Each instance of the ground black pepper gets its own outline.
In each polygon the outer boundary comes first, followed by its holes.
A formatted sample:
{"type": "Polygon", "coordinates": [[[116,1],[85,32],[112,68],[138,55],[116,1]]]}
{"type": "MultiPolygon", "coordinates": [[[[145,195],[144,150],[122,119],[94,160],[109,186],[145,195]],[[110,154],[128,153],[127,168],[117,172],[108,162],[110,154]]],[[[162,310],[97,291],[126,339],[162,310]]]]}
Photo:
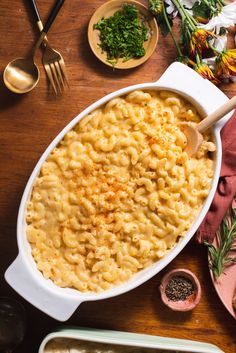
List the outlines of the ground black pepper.
{"type": "Polygon", "coordinates": [[[190,295],[194,293],[194,286],[190,279],[187,278],[182,276],[174,276],[169,282],[166,287],[165,292],[167,298],[173,301],[183,301],[189,297],[190,295]]]}

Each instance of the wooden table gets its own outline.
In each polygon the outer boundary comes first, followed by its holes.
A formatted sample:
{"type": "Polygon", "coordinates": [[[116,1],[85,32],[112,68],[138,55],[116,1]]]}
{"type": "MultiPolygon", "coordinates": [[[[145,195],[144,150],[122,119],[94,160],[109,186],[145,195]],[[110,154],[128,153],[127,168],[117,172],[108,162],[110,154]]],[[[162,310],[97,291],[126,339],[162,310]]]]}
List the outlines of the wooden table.
{"type": "MultiPolygon", "coordinates": [[[[41,53],[38,52],[37,61],[40,67],[41,79],[37,88],[28,95],[14,95],[5,88],[1,77],[0,88],[0,129],[1,133],[0,184],[0,216],[1,220],[0,245],[0,296],[8,296],[18,299],[26,308],[28,321],[26,337],[21,345],[16,349],[16,353],[35,353],[43,337],[60,324],[26,302],[7,285],[3,277],[6,269],[17,255],[16,232],[16,224],[17,212],[23,190],[30,174],[41,154],[56,135],[69,121],[90,104],[108,93],[131,84],[156,81],[176,56],[175,51],[170,38],[160,39],[157,49],[149,61],[136,69],[124,71],[114,71],[98,61],[91,52],[87,42],[87,28],[88,22],[95,9],[104,2],[100,0],[86,1],[71,0],[66,2],[50,32],[49,38],[53,46],[63,53],[67,68],[71,88],[61,98],[49,93],[44,73],[40,60],[41,53]]],[[[235,321],[228,313],[217,296],[209,275],[206,249],[192,241],[167,268],[145,284],[130,292],[115,298],[97,302],[83,303],[66,324],[110,329],[206,341],[217,345],[227,353],[236,353],[236,328],[235,321]],[[164,307],[160,300],[158,285],[166,271],[179,267],[187,268],[196,273],[202,285],[202,300],[194,312],[184,313],[175,313],[164,307]]],[[[0,15],[0,71],[2,72],[6,64],[14,58],[25,55],[35,40],[38,33],[27,1],[11,0],[1,0],[0,15]]],[[[37,2],[44,20],[53,1],[43,0],[37,2]]],[[[236,83],[221,87],[229,97],[236,93],[236,83]]]]}

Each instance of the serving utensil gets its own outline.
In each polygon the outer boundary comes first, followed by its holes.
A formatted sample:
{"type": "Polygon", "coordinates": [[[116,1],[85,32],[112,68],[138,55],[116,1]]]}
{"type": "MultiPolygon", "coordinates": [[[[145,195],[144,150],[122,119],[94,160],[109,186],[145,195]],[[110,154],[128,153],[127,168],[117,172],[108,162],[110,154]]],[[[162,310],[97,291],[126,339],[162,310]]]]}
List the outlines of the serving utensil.
{"type": "Polygon", "coordinates": [[[223,117],[233,109],[236,107],[236,96],[232,98],[220,107],[215,111],[202,120],[201,122],[196,125],[195,126],[190,123],[181,123],[181,128],[187,138],[187,146],[186,144],[185,150],[188,154],[190,156],[194,155],[197,152],[203,141],[203,138],[202,133],[204,132],[216,122],[223,117]]]}
{"type": "Polygon", "coordinates": [[[35,53],[41,44],[46,34],[50,28],[60,9],[64,1],[65,0],[57,0],[47,20],[43,30],[38,40],[32,50],[30,54],[27,58],[18,58],[10,62],[6,67],[3,74],[3,78],[4,82],[8,89],[15,93],[20,93],[18,94],[26,93],[32,90],[37,84],[39,80],[40,74],[39,70],[37,66],[34,61],[35,53]]]}
{"type": "MultiPolygon", "coordinates": [[[[68,87],[68,82],[66,74],[66,69],[64,60],[61,54],[50,46],[50,45],[46,36],[43,40],[44,52],[42,60],[45,70],[50,83],[54,90],[55,94],[62,93],[66,84],[68,87]]],[[[41,33],[43,30],[43,25],[39,13],[36,2],[35,0],[31,0],[32,6],[37,22],[38,27],[41,33]]]]}

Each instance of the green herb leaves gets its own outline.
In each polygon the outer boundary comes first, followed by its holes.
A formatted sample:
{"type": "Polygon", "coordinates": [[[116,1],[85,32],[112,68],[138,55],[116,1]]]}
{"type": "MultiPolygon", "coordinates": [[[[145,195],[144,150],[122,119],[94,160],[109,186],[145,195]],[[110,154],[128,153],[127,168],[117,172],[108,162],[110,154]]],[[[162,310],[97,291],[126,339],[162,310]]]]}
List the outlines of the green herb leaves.
{"type": "Polygon", "coordinates": [[[202,0],[200,1],[196,1],[191,9],[195,18],[199,18],[203,19],[208,20],[214,16],[218,16],[216,15],[221,12],[222,8],[225,4],[224,5],[224,0],[202,0]]]}
{"type": "Polygon", "coordinates": [[[213,273],[216,278],[220,276],[226,266],[236,262],[236,256],[229,256],[230,251],[236,250],[235,248],[236,232],[236,216],[235,209],[231,208],[228,215],[223,219],[220,229],[217,234],[217,247],[207,242],[203,242],[207,245],[210,257],[210,262],[213,273]]]}
{"type": "Polygon", "coordinates": [[[145,55],[145,50],[143,46],[144,41],[148,40],[148,30],[139,17],[139,13],[137,8],[134,5],[124,4],[122,10],[116,12],[113,16],[106,18],[101,19],[98,23],[94,25],[94,29],[100,30],[100,45],[101,49],[107,53],[107,60],[114,65],[119,58],[123,58],[124,62],[132,58],[137,58],[141,57],[145,55]]]}

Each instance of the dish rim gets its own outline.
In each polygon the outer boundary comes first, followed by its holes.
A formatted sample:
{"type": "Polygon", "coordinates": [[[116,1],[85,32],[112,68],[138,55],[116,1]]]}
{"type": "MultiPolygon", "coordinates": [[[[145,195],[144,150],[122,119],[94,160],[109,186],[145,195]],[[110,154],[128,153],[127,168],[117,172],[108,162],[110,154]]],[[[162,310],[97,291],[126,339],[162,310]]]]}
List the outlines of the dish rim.
{"type": "Polygon", "coordinates": [[[49,341],[56,338],[67,338],[81,340],[91,342],[106,344],[118,345],[132,347],[138,347],[150,349],[161,349],[173,351],[173,352],[177,350],[181,353],[187,352],[188,353],[192,352],[199,353],[225,353],[220,348],[212,344],[199,341],[195,341],[187,339],[173,338],[158,336],[147,334],[108,330],[103,330],[99,329],[70,326],[71,327],[60,327],[56,330],[48,334],[43,340],[40,345],[38,353],[45,353],[44,348],[49,341]]]}

